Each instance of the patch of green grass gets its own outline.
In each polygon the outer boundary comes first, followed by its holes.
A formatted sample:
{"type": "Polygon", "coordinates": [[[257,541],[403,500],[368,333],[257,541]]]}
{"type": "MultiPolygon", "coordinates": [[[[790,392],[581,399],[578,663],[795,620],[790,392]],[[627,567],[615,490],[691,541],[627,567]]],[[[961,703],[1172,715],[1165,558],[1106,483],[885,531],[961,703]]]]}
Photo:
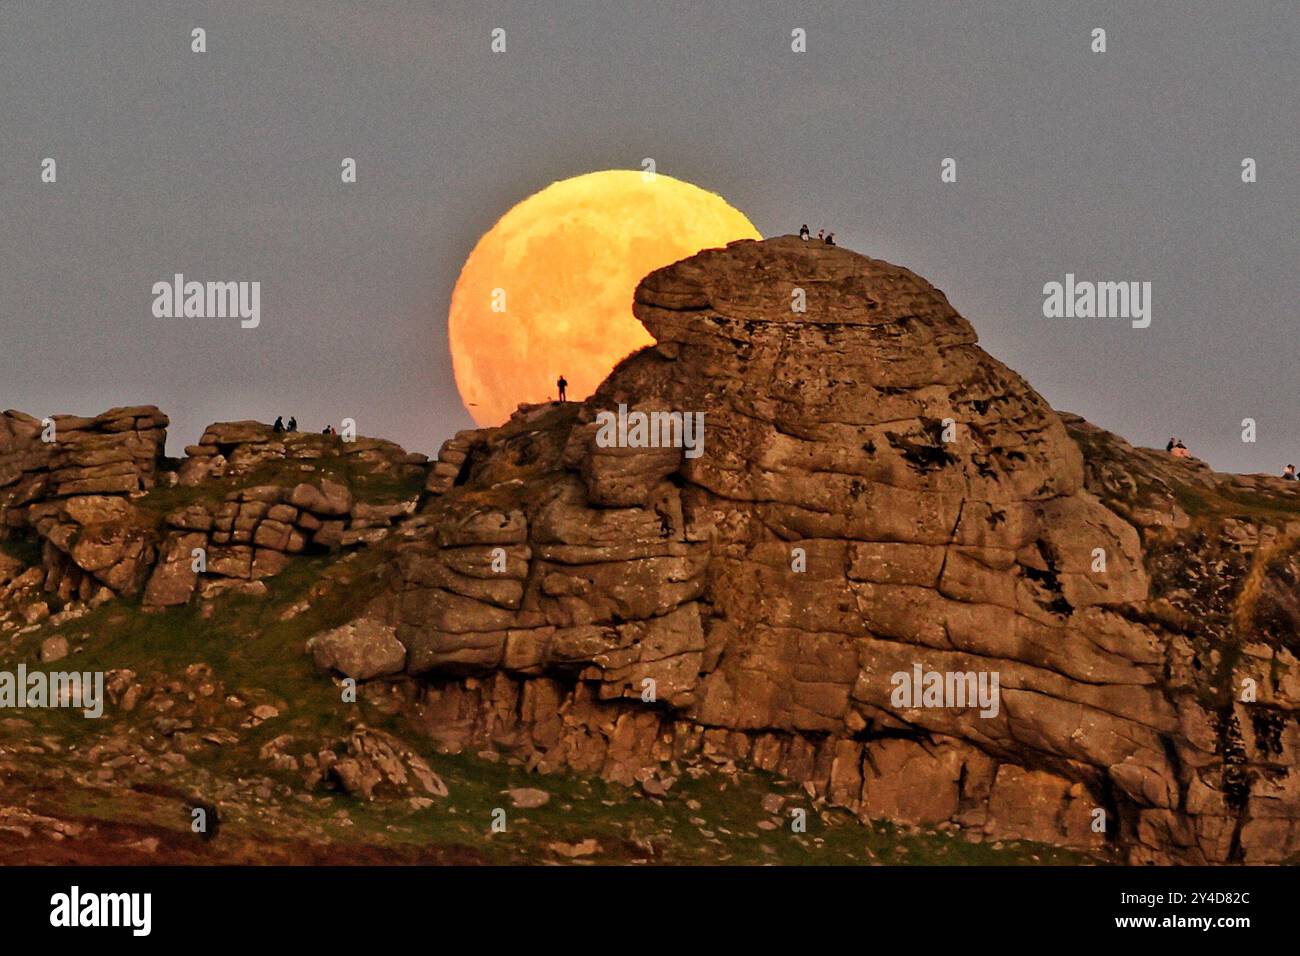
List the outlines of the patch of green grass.
{"type": "Polygon", "coordinates": [[[492,863],[524,863],[568,859],[548,848],[553,843],[573,845],[594,838],[601,849],[582,860],[608,864],[636,862],[679,865],[867,865],[1077,865],[1103,862],[1084,854],[1028,842],[973,843],[960,836],[933,832],[910,833],[886,823],[863,824],[845,810],[815,810],[796,786],[759,772],[681,778],[665,798],[648,797],[633,789],[571,774],[536,775],[503,761],[494,763],[466,755],[429,757],[450,790],[449,796],[420,811],[403,802],[369,803],[343,798],[314,809],[325,819],[344,806],[353,824],[351,836],[396,845],[458,844],[473,847],[492,863]],[[795,832],[789,808],[774,818],[762,810],[762,798],[773,791],[788,796],[788,807],[806,810],[806,832],[795,832]],[[545,806],[527,810],[514,808],[505,791],[518,787],[540,788],[551,795],[545,806]],[[504,810],[505,831],[494,833],[492,825],[495,813],[504,810]]]}
{"type": "MultiPolygon", "coordinates": [[[[228,595],[215,601],[215,613],[207,620],[196,603],[146,614],[137,603],[120,600],[104,605],[74,620],[35,633],[17,654],[31,663],[41,640],[58,633],[66,637],[74,651],[59,667],[66,670],[99,671],[127,668],[142,676],[178,673],[192,663],[207,663],[229,690],[255,688],[292,703],[292,716],[303,721],[302,729],[319,732],[342,723],[337,688],[318,674],[303,649],[307,637],[350,620],[381,587],[378,552],[363,548],[344,561],[328,556],[301,558],[280,575],[266,580],[269,597],[228,595]],[[330,565],[342,578],[308,599],[308,592],[330,565]],[[285,621],[279,618],[291,605],[309,599],[307,610],[285,621]]],[[[24,716],[77,738],[98,733],[101,721],[87,721],[73,710],[28,711],[24,716]]],[[[256,740],[263,727],[272,730],[271,722],[250,732],[256,740]]]]}
{"type": "Polygon", "coordinates": [[[1272,519],[1293,520],[1300,517],[1300,503],[1275,496],[1252,492],[1241,489],[1224,487],[1220,489],[1217,496],[1221,503],[1219,507],[1220,512],[1230,516],[1261,519],[1272,519]]]}

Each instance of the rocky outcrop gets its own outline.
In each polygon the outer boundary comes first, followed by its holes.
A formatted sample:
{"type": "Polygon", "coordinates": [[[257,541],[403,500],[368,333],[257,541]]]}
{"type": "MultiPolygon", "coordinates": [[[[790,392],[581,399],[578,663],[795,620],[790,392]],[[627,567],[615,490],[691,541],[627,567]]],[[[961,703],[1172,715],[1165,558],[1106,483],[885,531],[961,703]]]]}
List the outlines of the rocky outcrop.
{"type": "Polygon", "coordinates": [[[102,495],[84,495],[33,504],[28,510],[28,520],[43,541],[43,565],[46,569],[45,588],[64,601],[77,597],[89,601],[105,590],[109,594],[138,594],[156,553],[150,531],[142,524],[139,512],[128,498],[102,495]]]}
{"type": "MultiPolygon", "coordinates": [[[[151,406],[115,409],[93,418],[58,416],[42,421],[14,411],[0,418],[0,537],[34,538],[40,547],[40,587],[69,614],[120,596],[140,597],[145,607],[165,607],[229,593],[265,594],[263,579],[280,573],[294,556],[376,544],[397,521],[413,513],[426,475],[426,459],[383,440],[278,432],[259,422],[214,423],[178,463],[164,457],[167,417],[151,406]]],[[[11,612],[0,606],[0,627],[31,626],[39,604],[51,613],[47,601],[33,602],[28,576],[9,588],[11,612]]]]}
{"type": "Polygon", "coordinates": [[[470,451],[479,435],[478,430],[461,431],[443,443],[435,460],[430,469],[425,490],[431,496],[444,494],[455,486],[461,475],[470,451]]]}
{"type": "Polygon", "coordinates": [[[328,743],[319,753],[308,775],[309,780],[327,781],[341,790],[367,800],[380,796],[411,796],[418,800],[449,795],[448,788],[427,762],[393,735],[357,724],[347,736],[328,743]]]}
{"type": "Polygon", "coordinates": [[[168,418],[152,405],[112,409],[92,418],[60,414],[43,420],[10,409],[0,417],[0,525],[9,529],[27,527],[29,506],[33,502],[84,495],[127,495],[152,489],[165,444],[168,418]]]}
{"type": "Polygon", "coordinates": [[[382,502],[361,500],[344,481],[327,478],[324,474],[355,475],[401,483],[425,478],[425,456],[409,454],[391,442],[362,438],[346,443],[333,436],[277,433],[256,421],[209,425],[198,446],[191,446],[176,473],[179,486],[201,488],[219,481],[243,486],[226,493],[221,501],[203,497],[164,515],[161,554],[144,595],[145,605],[166,606],[187,603],[195,593],[204,600],[227,592],[258,593],[264,588],[260,580],[281,573],[293,556],[375,544],[387,537],[392,525],[415,511],[417,497],[382,502]],[[261,475],[275,480],[252,484],[261,475]]]}
{"type": "Polygon", "coordinates": [[[12,410],[0,417],[0,538],[34,531],[43,543],[44,587],[62,600],[103,600],[115,594],[138,594],[155,554],[150,536],[131,500],[154,489],[163,460],[168,418],[152,405],[113,409],[92,418],[58,415],[42,420],[12,410]]]}
{"type": "MultiPolygon", "coordinates": [[[[635,311],[658,342],[626,359],[586,403],[523,408],[506,426],[458,435],[438,457],[423,513],[409,523],[394,553],[395,592],[367,614],[385,613],[426,691],[420,713],[429,733],[451,748],[508,740],[542,770],[566,767],[631,782],[646,766],[684,755],[747,763],[791,777],[864,816],[920,823],[950,822],[991,835],[1121,849],[1132,861],[1278,861],[1300,849],[1300,807],[1292,636],[1263,634],[1296,606],[1295,546],[1288,532],[1241,531],[1253,544],[1236,551],[1242,586],[1225,588],[1220,631],[1198,618],[1194,601],[1180,614],[1162,613],[1174,584],[1138,512],[1118,508],[1061,419],[1023,379],[981,350],[971,327],[930,284],[906,270],[841,249],[787,238],[710,250],[648,276],[637,289],[635,311]],[[601,418],[623,406],[632,412],[703,413],[703,449],[601,441],[601,418]],[[1240,678],[1255,675],[1256,701],[1240,701],[1240,678]],[[1241,592],[1254,593],[1248,621],[1241,592]]],[[[1167,549],[1188,548],[1174,521],[1167,549]]],[[[1297,516],[1292,498],[1273,517],[1297,516]]]]}
{"type": "Polygon", "coordinates": [[[426,456],[408,453],[394,442],[360,436],[348,440],[301,432],[276,432],[262,423],[254,421],[217,422],[207,427],[198,444],[185,447],[186,456],[177,470],[177,482],[184,487],[199,486],[205,479],[222,477],[236,479],[255,474],[266,466],[281,463],[296,464],[304,473],[312,473],[322,460],[338,457],[344,458],[346,470],[370,474],[383,473],[394,475],[424,473],[426,456]]]}

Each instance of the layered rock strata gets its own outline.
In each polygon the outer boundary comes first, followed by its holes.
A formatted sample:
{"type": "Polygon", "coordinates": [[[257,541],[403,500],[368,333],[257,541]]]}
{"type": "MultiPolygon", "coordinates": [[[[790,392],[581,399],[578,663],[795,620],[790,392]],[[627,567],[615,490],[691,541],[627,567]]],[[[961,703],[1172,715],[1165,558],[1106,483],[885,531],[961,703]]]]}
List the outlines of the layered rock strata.
{"type": "MultiPolygon", "coordinates": [[[[974,331],[938,290],[908,270],[832,247],[785,238],[707,251],[648,276],[636,291],[635,312],[658,343],[626,359],[586,403],[522,409],[506,426],[458,435],[438,458],[426,507],[395,551],[396,590],[372,609],[407,651],[406,670],[428,684],[422,712],[429,732],[453,748],[490,740],[524,749],[540,769],[567,767],[629,781],[657,762],[691,754],[745,762],[807,782],[829,800],[867,816],[929,824],[950,822],[985,834],[1122,850],[1132,861],[1278,861],[1300,849],[1294,636],[1247,642],[1248,622],[1213,637],[1190,615],[1162,615],[1150,582],[1160,560],[1130,513],[1108,504],[1064,422],[1024,380],[978,347],[974,331]],[[703,453],[599,441],[603,412],[704,413],[703,453]],[[903,693],[938,674],[948,696],[903,693]],[[997,678],[995,706],[971,701],[997,678]],[[1256,699],[1242,701],[1242,678],[1253,675],[1256,699]]],[[[1294,577],[1260,572],[1274,603],[1295,600],[1294,577]]],[[[1271,562],[1296,560],[1284,519],[1269,539],[1271,562]]],[[[1242,551],[1245,576],[1265,556],[1242,551]]]]}

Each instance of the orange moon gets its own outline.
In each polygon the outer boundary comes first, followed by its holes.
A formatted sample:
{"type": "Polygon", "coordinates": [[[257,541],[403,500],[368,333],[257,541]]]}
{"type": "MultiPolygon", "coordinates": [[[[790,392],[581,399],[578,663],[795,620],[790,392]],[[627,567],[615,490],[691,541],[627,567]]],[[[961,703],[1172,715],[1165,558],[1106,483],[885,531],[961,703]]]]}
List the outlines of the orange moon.
{"type": "Polygon", "coordinates": [[[469,413],[480,426],[501,424],[522,402],[537,403],[557,398],[556,380],[564,375],[570,401],[587,398],[621,359],[654,340],[632,313],[634,288],[647,273],[706,249],[744,238],[762,238],[747,218],[716,194],[661,174],[609,169],[556,182],[512,207],[478,242],[463,266],[452,295],[449,318],[449,342],[456,384],[469,413]]]}

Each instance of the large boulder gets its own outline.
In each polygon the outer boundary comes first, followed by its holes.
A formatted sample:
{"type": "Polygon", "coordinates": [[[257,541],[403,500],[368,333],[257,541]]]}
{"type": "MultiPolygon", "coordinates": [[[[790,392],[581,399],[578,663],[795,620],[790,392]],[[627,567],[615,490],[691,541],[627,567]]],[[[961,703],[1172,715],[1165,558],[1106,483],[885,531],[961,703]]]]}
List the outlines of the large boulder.
{"type": "MultiPolygon", "coordinates": [[[[431,735],[452,747],[514,739],[542,769],[564,766],[630,781],[635,768],[694,751],[791,776],[864,814],[1088,847],[1106,841],[1140,862],[1272,861],[1300,851],[1297,700],[1290,685],[1295,609],[1295,534],[1238,529],[1236,557],[1198,570],[1209,602],[1213,567],[1238,576],[1213,616],[1192,587],[1181,614],[1164,613],[1161,593],[1188,589],[1171,567],[1202,545],[1180,530],[1141,524],[1145,500],[1124,508],[1113,489],[1147,489],[1146,481],[1086,463],[1076,435],[1022,378],[979,348],[972,327],[931,284],[905,269],[839,248],[789,237],[706,251],[647,276],[636,291],[634,311],[657,342],[624,360],[586,403],[524,408],[504,426],[459,435],[438,456],[421,520],[403,534],[392,563],[398,584],[387,607],[410,672],[430,687],[421,712],[431,735]],[[608,416],[639,412],[666,441],[627,442],[637,424],[611,435],[608,416]],[[1236,699],[1241,678],[1255,674],[1256,703],[1236,699]],[[1263,541],[1271,556],[1252,578],[1250,556],[1263,541]],[[682,426],[698,414],[704,425],[688,444],[682,426]]],[[[1190,465],[1189,483],[1220,480],[1190,465]]]]}
{"type": "Polygon", "coordinates": [[[396,639],[394,627],[371,618],[362,618],[329,631],[323,632],[308,640],[307,649],[321,670],[338,673],[356,680],[365,680],[402,672],[406,663],[406,648],[396,639]]]}
{"type": "Polygon", "coordinates": [[[198,581],[198,573],[195,566],[195,552],[204,550],[207,545],[207,535],[197,531],[170,533],[161,548],[159,560],[150,577],[143,596],[143,604],[148,607],[162,607],[186,604],[194,592],[198,581]]]}
{"type": "Polygon", "coordinates": [[[328,782],[344,792],[370,801],[378,797],[414,797],[423,799],[448,796],[449,791],[445,784],[424,759],[391,734],[358,724],[348,735],[329,742],[318,754],[311,778],[323,782],[328,782]]]}

